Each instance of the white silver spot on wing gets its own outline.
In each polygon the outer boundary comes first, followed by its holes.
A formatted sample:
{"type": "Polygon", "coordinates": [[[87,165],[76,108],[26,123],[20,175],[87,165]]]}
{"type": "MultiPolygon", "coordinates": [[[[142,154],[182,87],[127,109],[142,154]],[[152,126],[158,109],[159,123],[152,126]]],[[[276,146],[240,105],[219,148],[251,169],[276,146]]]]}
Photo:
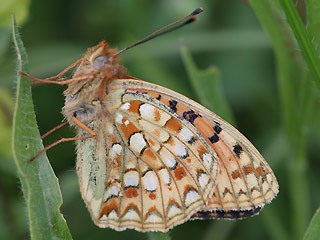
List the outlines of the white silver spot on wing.
{"type": "Polygon", "coordinates": [[[122,150],[122,146],[119,144],[114,144],[110,150],[109,153],[110,158],[114,160],[115,159],[120,155],[121,155],[122,150]]]}
{"type": "Polygon", "coordinates": [[[201,188],[201,189],[205,189],[205,188],[207,185],[209,181],[209,178],[207,174],[205,173],[200,173],[198,179],[199,184],[201,188]]]}
{"type": "Polygon", "coordinates": [[[123,217],[124,220],[128,220],[141,221],[139,214],[132,208],[130,208],[123,217]]]}
{"type": "Polygon", "coordinates": [[[124,186],[127,187],[138,187],[139,181],[139,175],[137,171],[129,171],[125,173],[123,179],[124,177],[124,186]]]}
{"type": "Polygon", "coordinates": [[[116,123],[121,124],[122,124],[123,115],[121,113],[117,113],[115,119],[116,123]]]}
{"type": "Polygon", "coordinates": [[[146,190],[152,192],[156,190],[158,186],[158,180],[156,175],[154,171],[149,171],[143,176],[142,181],[146,190]]]}
{"type": "Polygon", "coordinates": [[[134,133],[130,138],[129,143],[130,147],[135,151],[138,153],[140,153],[143,148],[146,147],[146,141],[145,141],[143,136],[142,133],[134,133]]]}
{"type": "Polygon", "coordinates": [[[147,218],[145,222],[148,223],[159,223],[163,222],[163,220],[159,214],[153,211],[154,212],[149,213],[147,218]]]}
{"type": "Polygon", "coordinates": [[[182,214],[183,212],[177,205],[173,204],[169,206],[167,214],[167,218],[169,219],[178,215],[182,214]]]}
{"type": "Polygon", "coordinates": [[[155,108],[155,107],[149,104],[145,104],[147,103],[143,104],[139,107],[139,111],[141,115],[141,117],[147,120],[149,120],[153,121],[154,119],[154,114],[153,116],[155,108]]]}
{"type": "Polygon", "coordinates": [[[125,126],[128,126],[130,122],[128,121],[130,120],[127,120],[124,122],[125,126]]]}
{"type": "Polygon", "coordinates": [[[178,143],[174,145],[174,150],[177,155],[181,158],[185,158],[188,157],[188,153],[187,150],[182,144],[178,143]]]}
{"type": "Polygon", "coordinates": [[[120,190],[120,186],[121,187],[119,183],[116,183],[111,185],[106,189],[104,199],[104,203],[105,202],[111,197],[119,197],[120,190]]]}
{"type": "Polygon", "coordinates": [[[188,206],[189,206],[199,200],[202,197],[194,190],[189,190],[186,195],[185,198],[185,205],[188,206]]]}
{"type": "Polygon", "coordinates": [[[158,172],[161,179],[168,185],[172,184],[171,183],[171,179],[169,174],[166,168],[162,168],[164,169],[159,170],[159,172],[158,172]]]}
{"type": "Polygon", "coordinates": [[[212,169],[211,168],[213,162],[213,158],[211,154],[207,153],[203,153],[202,155],[202,159],[205,165],[208,169],[212,169]]]}
{"type": "Polygon", "coordinates": [[[130,103],[128,102],[124,103],[120,108],[122,110],[126,110],[130,109],[130,103]]]}
{"type": "Polygon", "coordinates": [[[188,128],[184,127],[182,128],[181,128],[179,132],[179,136],[185,141],[188,142],[192,140],[192,139],[196,137],[194,135],[188,128]]]}

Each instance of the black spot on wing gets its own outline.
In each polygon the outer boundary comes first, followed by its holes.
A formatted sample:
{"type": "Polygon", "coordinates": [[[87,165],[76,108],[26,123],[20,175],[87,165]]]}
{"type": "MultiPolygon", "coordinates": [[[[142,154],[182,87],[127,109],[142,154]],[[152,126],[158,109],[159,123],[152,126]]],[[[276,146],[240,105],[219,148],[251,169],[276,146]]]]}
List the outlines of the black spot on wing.
{"type": "Polygon", "coordinates": [[[105,201],[105,203],[111,199],[111,198],[115,198],[119,197],[119,196],[115,194],[111,194],[105,201]]]}
{"type": "Polygon", "coordinates": [[[217,123],[213,128],[216,133],[219,134],[222,130],[222,129],[217,123]]]}
{"type": "Polygon", "coordinates": [[[171,170],[175,170],[177,168],[178,162],[176,161],[174,165],[171,167],[170,168],[171,170]]]}
{"type": "Polygon", "coordinates": [[[169,106],[172,111],[175,112],[177,111],[177,106],[176,108],[177,102],[176,100],[169,100],[169,106]]]}
{"type": "Polygon", "coordinates": [[[140,151],[140,155],[143,155],[144,151],[148,148],[146,147],[145,147],[140,151]]]}
{"type": "Polygon", "coordinates": [[[190,122],[192,124],[194,124],[194,120],[200,115],[198,115],[192,110],[188,110],[190,111],[185,111],[183,114],[183,118],[190,122]]]}
{"type": "Polygon", "coordinates": [[[193,136],[187,141],[189,144],[193,144],[196,140],[197,139],[193,136]]]}
{"type": "Polygon", "coordinates": [[[139,184],[137,185],[129,185],[124,187],[125,191],[126,190],[131,187],[134,188],[139,189],[139,184]]]}
{"type": "Polygon", "coordinates": [[[188,157],[189,157],[189,155],[187,151],[185,155],[177,155],[180,157],[178,158],[185,159],[188,157]]]}
{"type": "Polygon", "coordinates": [[[187,111],[183,112],[183,118],[185,118],[186,120],[187,116],[187,115],[192,114],[194,114],[194,111],[192,110],[187,111]]]}
{"type": "Polygon", "coordinates": [[[236,157],[240,158],[240,155],[243,151],[242,147],[238,144],[237,144],[233,146],[233,152],[238,156],[236,157]]]}
{"type": "Polygon", "coordinates": [[[241,211],[234,210],[226,211],[222,210],[206,211],[200,211],[191,216],[191,219],[210,219],[214,218],[231,219],[237,219],[246,218],[257,214],[261,211],[261,207],[253,207],[252,209],[246,210],[239,210],[241,211]]]}
{"type": "Polygon", "coordinates": [[[219,136],[215,133],[214,135],[208,138],[211,143],[215,143],[219,141],[219,136]]]}
{"type": "Polygon", "coordinates": [[[160,101],[162,96],[159,94],[159,95],[156,99],[160,101]]]}

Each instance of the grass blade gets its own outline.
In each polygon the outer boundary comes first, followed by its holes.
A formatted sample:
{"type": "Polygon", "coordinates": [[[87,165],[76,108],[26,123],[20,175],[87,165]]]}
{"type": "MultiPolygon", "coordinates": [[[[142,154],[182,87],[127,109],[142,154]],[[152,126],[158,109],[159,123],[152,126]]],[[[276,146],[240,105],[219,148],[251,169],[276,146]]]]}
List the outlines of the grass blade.
{"type": "Polygon", "coordinates": [[[211,67],[205,70],[199,70],[194,62],[190,53],[186,46],[182,45],[180,49],[183,61],[191,83],[195,92],[199,99],[200,103],[220,116],[235,126],[235,121],[231,110],[224,96],[219,76],[219,72],[217,68],[211,67]]]}
{"type": "MultiPolygon", "coordinates": [[[[281,96],[285,133],[289,148],[286,159],[288,172],[290,195],[291,196],[292,206],[287,206],[294,209],[291,228],[294,236],[299,239],[302,235],[307,222],[308,205],[308,197],[305,166],[306,162],[306,131],[302,131],[308,118],[302,113],[312,105],[312,97],[307,100],[300,96],[307,91],[308,82],[304,73],[304,65],[301,57],[296,50],[295,39],[291,38],[290,30],[285,22],[281,21],[280,13],[273,1],[257,1],[251,0],[250,3],[263,26],[268,33],[273,45],[277,62],[279,88],[281,96]]],[[[284,224],[280,227],[270,229],[270,232],[274,232],[279,231],[279,235],[284,232],[286,232],[284,224]]],[[[276,216],[268,216],[269,219],[276,218],[276,216]]],[[[276,225],[268,225],[271,227],[276,225]]]]}
{"type": "MultiPolygon", "coordinates": [[[[232,111],[230,107],[225,98],[219,76],[219,70],[215,67],[211,67],[205,70],[199,70],[192,58],[191,54],[185,45],[181,45],[180,50],[184,64],[192,86],[195,93],[198,97],[201,104],[210,109],[233,125],[235,126],[236,124],[232,111]]],[[[217,239],[223,239],[227,237],[235,226],[236,224],[233,222],[213,221],[209,228],[205,231],[204,239],[210,239],[213,235],[217,239]],[[220,232],[218,235],[214,233],[219,230],[220,232]]]]}
{"type": "Polygon", "coordinates": [[[290,24],[297,41],[299,45],[305,60],[308,66],[313,77],[313,79],[316,83],[318,88],[320,89],[320,61],[310,38],[295,6],[293,1],[283,0],[279,0],[290,24]]]}

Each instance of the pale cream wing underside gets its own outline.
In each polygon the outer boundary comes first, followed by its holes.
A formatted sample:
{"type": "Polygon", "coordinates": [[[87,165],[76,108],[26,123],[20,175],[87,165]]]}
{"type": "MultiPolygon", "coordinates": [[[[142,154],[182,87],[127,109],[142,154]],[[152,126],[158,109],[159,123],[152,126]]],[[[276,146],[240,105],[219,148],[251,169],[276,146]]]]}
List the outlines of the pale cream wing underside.
{"type": "MultiPolygon", "coordinates": [[[[194,212],[203,209],[214,188],[218,169],[218,162],[217,157],[208,144],[190,123],[172,113],[168,113],[165,109],[155,106],[153,102],[136,94],[122,94],[120,106],[113,111],[113,121],[105,121],[107,126],[102,126],[102,121],[96,121],[88,126],[97,133],[97,137],[79,142],[78,153],[78,171],[82,195],[96,224],[101,227],[111,227],[117,230],[123,230],[127,228],[133,228],[140,231],[167,231],[174,226],[189,219],[194,212]],[[109,129],[113,129],[112,135],[109,129]]],[[[113,94],[125,93],[121,90],[113,94]]]]}
{"type": "Polygon", "coordinates": [[[149,83],[137,80],[121,80],[113,82],[113,88],[121,88],[124,84],[126,88],[143,93],[147,96],[153,97],[152,101],[156,106],[163,105],[167,110],[172,112],[172,102],[175,102],[175,114],[189,121],[193,120],[192,124],[196,129],[195,131],[203,137],[210,143],[211,136],[218,136],[219,141],[210,144],[211,148],[219,157],[219,173],[214,192],[210,197],[204,209],[208,211],[213,211],[217,210],[222,211],[236,210],[237,211],[248,210],[256,208],[261,208],[268,203],[277,195],[279,187],[275,176],[271,168],[254,146],[240,132],[218,116],[204,107],[180,94],[168,89],[149,83]],[[191,115],[185,115],[185,113],[189,113],[190,111],[195,112],[191,115]],[[190,116],[197,116],[196,120],[190,116]]]}
{"type": "MultiPolygon", "coordinates": [[[[252,144],[234,128],[216,115],[195,102],[179,94],[156,85],[137,80],[116,80],[109,85],[110,97],[107,102],[110,106],[111,120],[92,122],[90,128],[98,133],[96,138],[78,142],[78,171],[82,195],[96,224],[101,227],[111,227],[117,230],[132,228],[141,231],[166,231],[192,217],[203,218],[196,212],[235,211],[248,210],[261,207],[272,200],[278,192],[278,185],[272,170],[252,144]]],[[[220,217],[213,214],[208,217],[220,217]]]]}

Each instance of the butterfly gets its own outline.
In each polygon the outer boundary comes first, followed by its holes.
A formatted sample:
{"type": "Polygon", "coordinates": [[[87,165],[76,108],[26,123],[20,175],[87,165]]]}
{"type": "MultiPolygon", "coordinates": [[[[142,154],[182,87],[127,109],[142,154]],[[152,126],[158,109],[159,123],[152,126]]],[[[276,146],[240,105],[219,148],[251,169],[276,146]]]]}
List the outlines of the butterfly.
{"type": "MultiPolygon", "coordinates": [[[[65,92],[65,105],[62,111],[68,123],[76,128],[78,136],[66,140],[76,140],[77,156],[76,168],[79,179],[81,194],[95,224],[103,228],[109,227],[119,231],[131,228],[141,232],[152,231],[166,232],[175,226],[191,219],[205,219],[214,218],[239,219],[258,214],[265,204],[270,202],[278,193],[278,183],[271,168],[252,144],[237,130],[214,113],[187,97],[168,89],[130,76],[125,67],[119,64],[118,50],[109,48],[107,41],[103,41],[89,49],[83,57],[56,77],[60,77],[68,70],[78,64],[79,66],[71,79],[55,81],[59,84],[69,84],[65,92]]],[[[54,77],[43,80],[23,74],[33,79],[36,83],[53,81],[54,77]]]]}

